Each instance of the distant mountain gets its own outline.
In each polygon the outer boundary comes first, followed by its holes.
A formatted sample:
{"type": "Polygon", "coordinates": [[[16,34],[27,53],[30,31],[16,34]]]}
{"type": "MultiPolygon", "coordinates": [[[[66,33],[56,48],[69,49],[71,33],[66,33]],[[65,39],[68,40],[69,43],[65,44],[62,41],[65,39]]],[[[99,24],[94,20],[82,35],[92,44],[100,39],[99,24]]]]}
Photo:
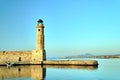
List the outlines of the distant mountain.
{"type": "Polygon", "coordinates": [[[120,54],[108,55],[94,55],[90,53],[84,53],[86,54],[75,55],[71,56],[59,57],[62,58],[70,58],[68,59],[73,58],[120,58],[120,54]]]}
{"type": "Polygon", "coordinates": [[[89,53],[85,53],[85,54],[78,55],[81,56],[94,56],[94,55],[89,53]]]}

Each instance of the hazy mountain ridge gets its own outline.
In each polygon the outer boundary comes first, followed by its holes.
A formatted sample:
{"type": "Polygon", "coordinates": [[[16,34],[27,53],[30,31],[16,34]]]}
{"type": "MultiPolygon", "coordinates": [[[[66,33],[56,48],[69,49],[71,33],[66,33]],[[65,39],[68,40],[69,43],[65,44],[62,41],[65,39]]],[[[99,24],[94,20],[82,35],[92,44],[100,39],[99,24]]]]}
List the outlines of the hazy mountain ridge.
{"type": "Polygon", "coordinates": [[[75,55],[71,56],[67,56],[61,57],[59,58],[120,58],[120,54],[118,54],[110,55],[112,54],[108,55],[109,54],[105,55],[94,55],[90,53],[84,53],[86,54],[75,55]]]}

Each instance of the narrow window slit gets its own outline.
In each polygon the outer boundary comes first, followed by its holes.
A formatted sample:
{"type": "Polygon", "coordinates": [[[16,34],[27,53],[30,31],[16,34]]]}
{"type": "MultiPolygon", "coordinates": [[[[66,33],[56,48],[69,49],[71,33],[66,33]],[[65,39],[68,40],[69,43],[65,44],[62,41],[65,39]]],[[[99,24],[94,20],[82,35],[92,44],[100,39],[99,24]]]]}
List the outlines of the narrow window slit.
{"type": "Polygon", "coordinates": [[[21,57],[19,57],[19,61],[21,61],[21,57]]]}

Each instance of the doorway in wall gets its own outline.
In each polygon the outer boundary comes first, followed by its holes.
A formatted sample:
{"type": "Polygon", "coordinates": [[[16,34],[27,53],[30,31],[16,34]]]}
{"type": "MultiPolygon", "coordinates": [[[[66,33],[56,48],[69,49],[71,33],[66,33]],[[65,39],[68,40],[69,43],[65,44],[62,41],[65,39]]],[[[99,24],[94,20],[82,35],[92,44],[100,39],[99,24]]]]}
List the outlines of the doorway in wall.
{"type": "Polygon", "coordinates": [[[21,61],[21,57],[19,57],[19,61],[21,61]]]}

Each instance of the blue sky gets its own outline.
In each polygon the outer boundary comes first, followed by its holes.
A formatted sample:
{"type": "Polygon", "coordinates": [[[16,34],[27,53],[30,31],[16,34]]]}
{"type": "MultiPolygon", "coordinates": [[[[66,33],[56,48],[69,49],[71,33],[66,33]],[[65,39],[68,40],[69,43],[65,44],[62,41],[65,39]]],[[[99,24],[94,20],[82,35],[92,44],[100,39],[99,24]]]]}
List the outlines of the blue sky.
{"type": "Polygon", "coordinates": [[[40,18],[44,20],[45,30],[45,47],[47,54],[48,57],[56,56],[77,55],[87,53],[91,53],[96,55],[99,54],[120,54],[120,0],[0,0],[0,50],[31,50],[35,49],[36,33],[36,28],[37,20],[40,18]]]}

